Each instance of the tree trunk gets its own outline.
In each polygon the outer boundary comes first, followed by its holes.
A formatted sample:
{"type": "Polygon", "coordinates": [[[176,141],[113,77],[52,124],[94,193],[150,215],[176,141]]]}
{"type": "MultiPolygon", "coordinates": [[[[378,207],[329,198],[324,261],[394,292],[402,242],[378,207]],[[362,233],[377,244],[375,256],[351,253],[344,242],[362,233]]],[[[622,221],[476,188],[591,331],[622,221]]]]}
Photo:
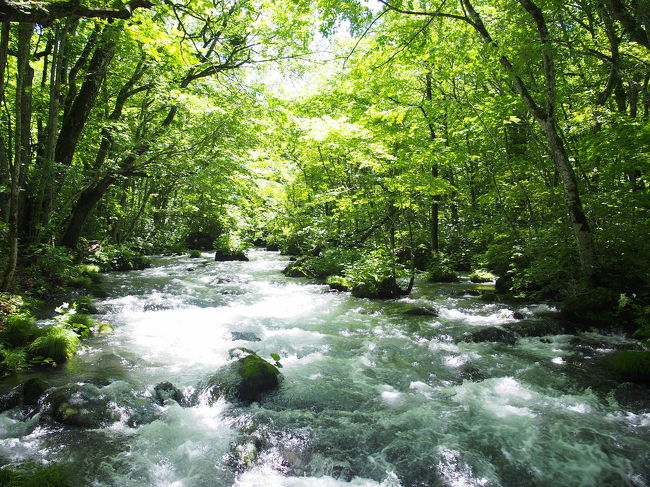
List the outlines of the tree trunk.
{"type": "MultiPolygon", "coordinates": [[[[10,22],[3,22],[0,31],[0,106],[4,104],[5,90],[5,77],[8,54],[8,49],[10,33],[10,22]]],[[[4,133],[0,134],[0,185],[10,187],[10,163],[12,156],[10,148],[11,144],[10,135],[10,131],[8,130],[4,133]]],[[[9,199],[4,192],[0,194],[0,220],[8,222],[9,214],[9,199]]],[[[10,124],[10,120],[6,120],[8,128],[10,124]]]]}
{"type": "MultiPolygon", "coordinates": [[[[512,78],[515,89],[544,134],[547,147],[563,185],[565,204],[572,224],[581,266],[582,275],[592,284],[595,275],[596,255],[591,229],[586,218],[581,202],[575,173],[567,155],[555,121],[556,92],[554,63],[551,42],[545,19],[539,7],[530,0],[520,0],[518,1],[534,20],[541,45],[541,58],[544,75],[544,107],[539,106],[532,96],[528,87],[517,73],[513,65],[505,55],[499,56],[499,62],[502,67],[512,78]]],[[[469,0],[461,0],[472,26],[486,44],[497,46],[479,15],[469,0]]]]}
{"type": "Polygon", "coordinates": [[[70,165],[83,129],[87,121],[107,72],[108,66],[115,53],[116,41],[119,30],[119,26],[106,26],[90,62],[85,80],[69,110],[64,113],[60,131],[55,150],[55,161],[61,164],[70,165]]]}
{"type": "Polygon", "coordinates": [[[29,79],[31,69],[29,63],[31,38],[34,28],[33,24],[26,23],[18,25],[17,70],[15,107],[14,162],[11,171],[11,182],[8,220],[9,226],[9,233],[8,238],[9,246],[7,260],[3,278],[0,288],[4,291],[8,291],[12,285],[18,259],[19,233],[18,225],[20,214],[20,183],[22,176],[23,165],[28,162],[30,146],[29,141],[29,131],[32,114],[23,112],[31,109],[31,90],[26,89],[29,79]]]}
{"type": "Polygon", "coordinates": [[[116,175],[110,174],[83,190],[74,208],[65,232],[60,242],[63,245],[70,248],[76,247],[79,241],[83,228],[88,217],[97,204],[116,179],[116,175]]]}

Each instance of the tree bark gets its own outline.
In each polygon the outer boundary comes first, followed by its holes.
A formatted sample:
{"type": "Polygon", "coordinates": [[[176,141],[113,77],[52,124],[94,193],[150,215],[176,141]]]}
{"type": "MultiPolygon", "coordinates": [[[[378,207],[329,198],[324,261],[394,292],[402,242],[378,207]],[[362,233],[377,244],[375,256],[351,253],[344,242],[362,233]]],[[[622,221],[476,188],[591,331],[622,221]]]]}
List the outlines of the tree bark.
{"type": "Polygon", "coordinates": [[[29,141],[29,131],[31,119],[30,114],[23,111],[31,107],[31,90],[25,89],[29,83],[30,69],[29,62],[31,38],[34,30],[34,24],[25,23],[18,26],[17,69],[15,108],[14,161],[11,171],[11,183],[8,220],[9,226],[9,233],[8,238],[9,246],[7,260],[3,278],[0,287],[3,291],[8,291],[12,284],[18,259],[19,233],[18,225],[20,213],[20,183],[22,176],[21,172],[24,164],[28,163],[30,146],[29,141]]]}
{"type": "Polygon", "coordinates": [[[150,8],[154,4],[148,0],[131,0],[119,8],[84,7],[79,0],[74,0],[59,2],[49,2],[0,0],[0,21],[34,23],[46,26],[56,19],[70,17],[85,18],[128,19],[133,15],[133,11],[138,8],[150,8]]]}
{"type": "MultiPolygon", "coordinates": [[[[0,106],[4,105],[5,89],[5,76],[8,57],[8,49],[10,33],[10,22],[3,22],[0,31],[0,106]]],[[[12,156],[10,147],[11,143],[9,129],[5,133],[0,134],[0,185],[7,187],[10,185],[10,163],[12,156]]],[[[0,194],[0,220],[8,222],[9,206],[9,199],[4,192],[0,194]]],[[[8,128],[10,124],[10,120],[6,120],[8,128]]]]}
{"type": "Polygon", "coordinates": [[[83,129],[87,121],[107,72],[107,68],[115,53],[116,37],[119,31],[119,27],[113,26],[107,26],[104,30],[89,65],[87,74],[83,84],[69,109],[64,113],[60,131],[55,150],[55,159],[58,164],[70,165],[83,129]]]}

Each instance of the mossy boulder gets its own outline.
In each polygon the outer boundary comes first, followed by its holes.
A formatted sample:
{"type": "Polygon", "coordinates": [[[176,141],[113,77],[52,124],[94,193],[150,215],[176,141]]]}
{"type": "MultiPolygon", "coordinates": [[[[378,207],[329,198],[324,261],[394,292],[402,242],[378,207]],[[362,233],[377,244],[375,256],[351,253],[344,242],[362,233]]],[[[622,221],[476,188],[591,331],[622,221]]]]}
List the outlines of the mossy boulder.
{"type": "Polygon", "coordinates": [[[305,260],[304,258],[300,258],[295,261],[291,262],[284,268],[282,272],[285,276],[294,278],[307,277],[311,277],[309,272],[304,266],[305,260]]]}
{"type": "Polygon", "coordinates": [[[222,396],[231,401],[237,401],[248,403],[261,400],[264,394],[276,389],[280,384],[281,374],[275,366],[255,354],[251,354],[239,359],[223,368],[208,380],[208,389],[210,397],[214,400],[222,396]]]}
{"type": "Polygon", "coordinates": [[[47,411],[55,421],[67,425],[88,428],[96,428],[105,426],[118,420],[120,416],[112,406],[110,398],[101,392],[99,388],[91,384],[74,384],[59,388],[50,393],[45,400],[48,405],[47,411]]]}
{"type": "Polygon", "coordinates": [[[608,359],[608,365],[617,374],[630,381],[639,383],[650,384],[650,351],[625,350],[617,352],[608,359]]]}
{"type": "Polygon", "coordinates": [[[248,257],[247,257],[243,251],[234,250],[226,252],[222,251],[215,251],[215,261],[249,261],[248,257]]]}
{"type": "Polygon", "coordinates": [[[393,299],[403,295],[402,291],[394,278],[390,277],[379,281],[373,281],[354,284],[351,289],[352,295],[359,298],[382,299],[393,299]]]}
{"type": "Polygon", "coordinates": [[[327,278],[326,282],[330,289],[342,292],[346,292],[350,290],[349,286],[349,282],[343,277],[339,276],[331,276],[327,278]]]}
{"type": "Polygon", "coordinates": [[[425,277],[428,281],[433,282],[457,282],[459,279],[458,274],[453,270],[447,266],[442,264],[432,264],[427,270],[425,277]]]}
{"type": "Polygon", "coordinates": [[[490,282],[495,280],[496,276],[487,271],[483,269],[477,269],[469,275],[470,281],[476,283],[481,283],[490,282]]]}

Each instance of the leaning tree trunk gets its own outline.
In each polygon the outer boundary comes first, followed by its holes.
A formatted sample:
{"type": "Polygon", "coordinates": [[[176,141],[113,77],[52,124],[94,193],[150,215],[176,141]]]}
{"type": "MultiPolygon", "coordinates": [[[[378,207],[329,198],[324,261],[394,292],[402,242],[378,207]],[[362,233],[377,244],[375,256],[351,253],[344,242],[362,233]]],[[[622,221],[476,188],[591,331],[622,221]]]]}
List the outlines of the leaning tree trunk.
{"type": "Polygon", "coordinates": [[[63,245],[70,248],[76,247],[81,235],[82,230],[89,215],[94,208],[106,192],[116,179],[116,175],[110,174],[83,190],[74,208],[65,232],[60,242],[63,245]]]}

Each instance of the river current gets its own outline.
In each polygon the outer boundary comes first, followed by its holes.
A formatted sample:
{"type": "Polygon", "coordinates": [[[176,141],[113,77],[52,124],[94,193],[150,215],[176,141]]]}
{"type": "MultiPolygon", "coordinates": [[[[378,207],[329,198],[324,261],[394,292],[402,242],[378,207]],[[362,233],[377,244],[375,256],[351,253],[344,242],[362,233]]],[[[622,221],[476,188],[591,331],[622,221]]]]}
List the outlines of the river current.
{"type": "Polygon", "coordinates": [[[468,281],[442,285],[419,283],[410,297],[388,302],[358,299],[304,279],[287,278],[280,273],[287,261],[277,253],[253,250],[249,262],[214,262],[207,252],[200,258],[156,257],[152,269],[104,275],[107,298],[100,300],[98,320],[110,323],[116,330],[109,335],[87,339],[77,356],[58,370],[32,373],[44,377],[54,387],[75,383],[91,384],[111,399],[111,407],[124,413],[103,428],[84,428],[61,425],[40,413],[26,417],[15,409],[0,414],[0,465],[27,462],[72,464],[77,486],[239,487],[584,486],[642,486],[650,484],[650,406],[647,391],[609,377],[601,362],[615,349],[629,345],[623,337],[588,334],[520,338],[514,345],[463,341],[463,336],[484,327],[523,321],[534,323],[553,319],[550,304],[509,305],[484,302],[464,291],[474,287],[468,281]],[[229,349],[246,346],[271,362],[271,354],[279,354],[284,378],[278,391],[249,406],[199,400],[188,406],[171,401],[141,413],[137,422],[129,409],[135,399],[152,397],[155,384],[168,380],[190,397],[210,375],[229,362],[229,349]],[[436,307],[439,316],[404,315],[405,306],[436,307]]]}

